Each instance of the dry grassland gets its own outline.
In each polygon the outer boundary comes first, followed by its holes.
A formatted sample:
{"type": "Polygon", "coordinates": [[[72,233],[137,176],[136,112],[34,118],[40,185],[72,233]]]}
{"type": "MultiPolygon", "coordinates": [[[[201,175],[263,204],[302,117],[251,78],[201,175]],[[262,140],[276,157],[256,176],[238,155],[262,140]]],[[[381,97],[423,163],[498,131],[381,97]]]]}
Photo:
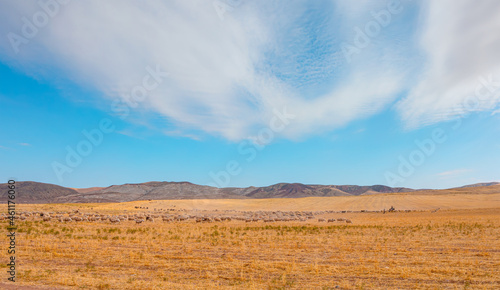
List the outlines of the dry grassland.
{"type": "Polygon", "coordinates": [[[269,210],[273,211],[280,210],[293,210],[316,211],[329,210],[340,211],[344,210],[357,211],[363,210],[376,211],[388,209],[392,206],[400,210],[432,210],[437,208],[446,209],[500,208],[500,186],[495,194],[441,194],[434,195],[424,194],[420,195],[411,193],[397,194],[383,194],[359,196],[319,197],[295,198],[257,199],[210,199],[188,200],[164,200],[142,201],[102,204],[83,204],[37,205],[36,209],[51,210],[64,210],[77,208],[114,213],[133,212],[137,211],[136,206],[155,208],[167,208],[191,210],[195,209],[214,210],[233,210],[246,211],[269,210]]]}
{"type": "MultiPolygon", "coordinates": [[[[360,197],[357,202],[345,197],[268,200],[152,201],[115,204],[39,205],[23,205],[17,210],[66,210],[79,208],[83,211],[106,213],[141,212],[136,206],[155,208],[226,210],[338,210],[381,209],[393,205],[398,209],[408,206],[422,211],[388,213],[370,212],[325,213],[305,222],[245,222],[236,220],[211,223],[197,223],[192,220],[166,223],[159,220],[137,224],[133,221],[124,221],[113,225],[109,221],[91,222],[68,222],[31,220],[17,221],[19,227],[17,235],[18,285],[45,285],[51,288],[88,289],[395,289],[500,289],[500,210],[497,193],[485,196],[445,196],[385,195],[360,197]],[[317,218],[342,217],[352,219],[352,224],[318,222],[317,218]],[[453,202],[456,209],[442,210],[453,202]],[[479,204],[482,199],[481,209],[466,209],[479,204]],[[427,209],[437,207],[443,209],[433,213],[427,209]]],[[[1,251],[0,260],[7,261],[7,251],[1,251]]],[[[3,244],[8,245],[4,234],[3,244]]]]}

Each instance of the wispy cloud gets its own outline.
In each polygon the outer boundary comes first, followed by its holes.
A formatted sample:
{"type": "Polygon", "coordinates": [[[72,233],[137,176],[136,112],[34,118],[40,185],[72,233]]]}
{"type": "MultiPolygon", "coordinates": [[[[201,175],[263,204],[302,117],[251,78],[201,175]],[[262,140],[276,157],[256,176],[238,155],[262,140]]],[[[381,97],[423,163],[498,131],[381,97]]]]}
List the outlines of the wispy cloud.
{"type": "Polygon", "coordinates": [[[464,174],[473,171],[470,169],[454,169],[456,170],[452,170],[443,172],[437,174],[438,177],[443,178],[452,178],[460,176],[464,174]]]}
{"type": "MultiPolygon", "coordinates": [[[[381,52],[376,42],[347,67],[341,49],[341,42],[354,39],[353,27],[366,23],[370,18],[371,9],[384,8],[385,2],[364,5],[353,11],[351,6],[329,4],[325,12],[319,4],[272,2],[246,2],[235,9],[221,21],[210,1],[150,1],[146,4],[133,1],[72,1],[38,34],[15,55],[9,42],[2,38],[1,43],[2,58],[30,73],[46,74],[50,71],[63,72],[72,79],[100,90],[109,98],[129,98],[130,88],[142,80],[144,67],[158,65],[170,75],[167,81],[148,96],[139,109],[155,111],[167,117],[172,128],[164,128],[164,132],[180,132],[189,137],[203,132],[235,140],[246,138],[267,125],[275,109],[285,109],[298,117],[282,134],[287,137],[294,138],[342,126],[353,120],[375,114],[392,101],[401,89],[402,69],[384,60],[384,56],[398,52],[387,47],[381,52]],[[337,36],[339,23],[348,28],[343,38],[337,36]],[[324,87],[323,92],[310,93],[315,87],[324,87]]],[[[2,11],[17,11],[17,16],[32,15],[37,6],[15,1],[1,4],[8,7],[2,11]]],[[[20,31],[22,24],[18,19],[0,12],[3,17],[1,34],[20,31]]]]}
{"type": "MultiPolygon", "coordinates": [[[[216,135],[235,141],[251,136],[268,123],[275,109],[288,111],[297,117],[282,133],[283,137],[294,139],[338,128],[361,118],[367,118],[389,107],[406,91],[410,93],[395,106],[409,128],[447,119],[444,115],[473,90],[477,75],[499,72],[500,44],[498,33],[500,22],[496,12],[500,7],[500,2],[483,0],[480,5],[467,1],[431,1],[423,3],[419,10],[402,0],[403,13],[416,14],[421,12],[424,26],[420,32],[404,16],[392,15],[391,24],[381,30],[360,53],[347,63],[342,51],[342,44],[354,42],[357,28],[364,29],[374,18],[373,13],[386,8],[387,1],[367,1],[347,6],[345,1],[320,1],[313,3],[298,1],[245,1],[221,19],[214,9],[212,0],[180,1],[152,1],[73,1],[64,6],[58,14],[15,54],[6,36],[0,39],[0,58],[28,74],[50,78],[55,74],[63,74],[71,80],[98,89],[110,101],[117,98],[127,100],[133,87],[143,80],[145,66],[158,67],[170,74],[158,89],[153,90],[136,110],[159,113],[168,120],[159,131],[194,138],[202,134],[216,135]],[[420,37],[425,59],[418,58],[412,41],[420,37]],[[420,71],[424,72],[416,83],[412,80],[420,71]]],[[[0,10],[0,34],[21,33],[23,16],[28,17],[41,9],[36,2],[4,1],[0,10]]],[[[498,99],[481,106],[479,110],[494,108],[498,99]]]]}
{"type": "Polygon", "coordinates": [[[19,143],[19,145],[24,146],[31,146],[31,144],[27,143],[19,143]]]}
{"type": "Polygon", "coordinates": [[[426,60],[420,76],[418,82],[411,87],[408,96],[399,102],[397,107],[408,128],[413,128],[454,118],[461,114],[494,109],[500,101],[500,37],[498,33],[500,29],[500,2],[493,0],[470,1],[464,0],[454,0],[432,1],[425,1],[420,44],[426,56],[426,60]],[[485,79],[490,85],[484,85],[485,79]]]}

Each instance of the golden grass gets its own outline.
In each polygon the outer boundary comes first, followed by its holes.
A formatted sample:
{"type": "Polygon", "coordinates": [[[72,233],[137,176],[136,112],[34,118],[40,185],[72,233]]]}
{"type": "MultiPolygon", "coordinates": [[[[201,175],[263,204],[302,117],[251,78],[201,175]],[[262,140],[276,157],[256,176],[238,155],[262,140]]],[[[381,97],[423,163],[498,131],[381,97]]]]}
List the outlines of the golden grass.
{"type": "MultiPolygon", "coordinates": [[[[167,223],[159,221],[136,224],[132,221],[111,224],[107,222],[73,222],[69,223],[33,221],[18,221],[19,227],[17,235],[19,285],[44,285],[74,289],[389,289],[499,289],[500,282],[500,209],[495,208],[468,210],[464,209],[417,212],[325,214],[319,217],[346,217],[352,220],[353,224],[320,223],[315,220],[304,222],[247,223],[239,221],[208,223],[181,222],[167,223]]],[[[118,213],[125,209],[137,211],[132,205],[160,206],[187,205],[189,201],[147,201],[126,204],[32,205],[21,205],[22,210],[34,210],[50,207],[61,210],[81,208],[83,212],[118,213]]],[[[328,206],[313,200],[296,199],[295,204],[289,200],[281,200],[283,208],[294,208],[299,203],[304,203],[302,208],[328,206]]],[[[194,202],[211,210],[222,204],[227,208],[241,205],[240,201],[215,201],[194,202]]],[[[367,195],[364,207],[385,205],[367,195]]],[[[338,201],[327,204],[334,207],[343,202],[345,198],[329,198],[338,201]]],[[[7,261],[6,251],[1,251],[0,260],[7,261]]],[[[280,202],[271,200],[276,206],[280,202]]],[[[420,201],[409,199],[416,204],[420,201]]]]}
{"type": "Polygon", "coordinates": [[[438,208],[445,209],[461,209],[500,208],[500,193],[484,194],[442,194],[434,195],[424,194],[384,194],[360,196],[320,197],[294,198],[262,199],[227,199],[171,200],[136,201],[132,202],[101,204],[82,204],[40,205],[36,208],[47,210],[57,210],[73,208],[80,208],[88,210],[122,213],[126,211],[131,212],[142,211],[134,208],[138,206],[147,207],[151,210],[155,208],[166,208],[191,210],[195,209],[212,210],[236,210],[245,211],[268,210],[296,210],[313,211],[332,210],[337,211],[346,210],[355,211],[366,210],[370,211],[388,209],[392,206],[399,210],[430,210],[438,208]]]}

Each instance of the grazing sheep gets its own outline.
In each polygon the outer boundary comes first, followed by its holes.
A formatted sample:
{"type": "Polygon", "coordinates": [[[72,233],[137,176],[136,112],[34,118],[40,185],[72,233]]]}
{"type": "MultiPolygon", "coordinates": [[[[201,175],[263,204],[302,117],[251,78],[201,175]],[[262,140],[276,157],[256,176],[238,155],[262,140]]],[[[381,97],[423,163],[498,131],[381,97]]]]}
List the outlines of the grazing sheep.
{"type": "Polygon", "coordinates": [[[72,218],[70,217],[64,217],[62,220],[66,222],[71,222],[72,220],[72,218]]]}
{"type": "Polygon", "coordinates": [[[345,219],[345,222],[347,223],[351,223],[353,222],[349,219],[345,219]]]}
{"type": "Polygon", "coordinates": [[[139,224],[143,222],[143,220],[142,219],[138,219],[134,221],[137,223],[135,224],[139,224]]]}
{"type": "Polygon", "coordinates": [[[318,222],[324,222],[327,221],[323,218],[320,218],[319,217],[318,222]]]}
{"type": "Polygon", "coordinates": [[[337,220],[333,219],[328,219],[327,223],[328,222],[335,222],[337,220]]]}

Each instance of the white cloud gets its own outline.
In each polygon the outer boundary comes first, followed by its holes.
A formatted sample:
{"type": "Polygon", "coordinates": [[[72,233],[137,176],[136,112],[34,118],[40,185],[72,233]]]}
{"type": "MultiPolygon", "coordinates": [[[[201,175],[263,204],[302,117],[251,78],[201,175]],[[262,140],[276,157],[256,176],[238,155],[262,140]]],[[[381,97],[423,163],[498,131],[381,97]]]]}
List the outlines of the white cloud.
{"type": "MultiPolygon", "coordinates": [[[[125,98],[132,88],[140,83],[145,73],[145,67],[158,65],[170,74],[161,87],[150,92],[148,99],[142,103],[140,109],[153,111],[166,117],[172,127],[160,129],[168,134],[191,136],[204,132],[234,140],[246,138],[267,125],[275,109],[281,110],[285,107],[297,117],[282,134],[289,138],[295,138],[344,125],[353,120],[366,117],[377,112],[394,99],[402,84],[402,71],[383,57],[393,53],[389,48],[380,53],[376,43],[346,68],[339,48],[340,40],[333,37],[335,26],[327,23],[335,20],[350,28],[366,23],[370,9],[383,7],[384,2],[354,9],[338,3],[336,15],[345,21],[339,21],[330,16],[319,24],[305,23],[303,27],[293,26],[304,18],[309,5],[299,2],[292,4],[245,2],[226,14],[222,22],[210,1],[151,1],[145,3],[133,1],[73,1],[60,8],[60,12],[27,43],[21,45],[19,54],[14,54],[11,45],[5,38],[0,41],[1,58],[30,75],[51,77],[57,73],[84,85],[89,85],[101,91],[110,99],[125,98]],[[317,40],[325,44],[321,54],[303,64],[302,54],[312,49],[310,32],[306,28],[321,29],[317,40]],[[339,84],[316,96],[302,95],[299,89],[306,85],[312,88],[320,85],[328,87],[330,82],[339,84]],[[282,75],[293,76],[293,81],[283,79],[282,75]],[[269,59],[268,54],[274,54],[274,59],[269,59]],[[286,57],[279,59],[280,54],[286,57]]],[[[19,19],[24,16],[30,19],[40,8],[34,2],[12,1],[3,4],[1,34],[12,32],[19,33],[23,24],[19,19]]],[[[347,36],[350,41],[353,36],[351,30],[347,36]]]]}
{"type": "Polygon", "coordinates": [[[421,32],[421,45],[427,56],[427,62],[418,83],[411,88],[407,97],[399,102],[397,107],[408,128],[413,128],[454,118],[458,115],[479,111],[494,109],[500,100],[500,85],[489,87],[497,90],[493,93],[489,92],[486,87],[481,88],[482,84],[481,78],[485,79],[492,75],[493,82],[500,82],[500,16],[500,2],[493,0],[470,1],[466,0],[442,0],[438,1],[427,1],[424,16],[424,26],[421,32]]]}
{"type": "Polygon", "coordinates": [[[465,173],[473,171],[469,169],[454,169],[456,170],[452,170],[443,172],[436,174],[441,178],[452,178],[460,176],[464,174],[465,173]]]}
{"type": "MultiPolygon", "coordinates": [[[[409,89],[409,96],[398,103],[397,108],[408,126],[413,127],[446,119],[450,110],[474,89],[477,76],[498,73],[499,55],[499,2],[480,1],[481,6],[469,1],[459,2],[429,1],[421,43],[428,56],[427,71],[415,86],[408,77],[416,67],[416,61],[407,55],[412,48],[413,31],[399,31],[405,24],[402,15],[392,15],[392,22],[347,64],[341,51],[341,43],[353,41],[355,27],[363,28],[373,17],[371,13],[385,8],[388,2],[365,1],[363,5],[346,5],[344,1],[334,1],[329,5],[298,1],[293,3],[276,1],[246,2],[226,13],[222,22],[214,8],[212,0],[166,1],[152,0],[147,2],[111,1],[72,1],[60,7],[60,11],[25,44],[21,44],[19,53],[15,54],[8,39],[4,36],[0,41],[0,59],[34,77],[57,78],[65,77],[79,84],[97,89],[110,101],[116,98],[126,99],[132,88],[141,84],[147,66],[154,67],[158,65],[170,74],[159,87],[150,92],[148,97],[137,109],[144,117],[150,112],[163,116],[168,126],[159,129],[167,134],[196,138],[207,133],[236,141],[253,135],[261,128],[267,126],[275,109],[284,109],[297,116],[281,135],[292,139],[334,129],[361,118],[366,118],[382,110],[397,99],[399,93],[409,89]],[[308,9],[316,9],[312,15],[308,9]]],[[[36,2],[5,1],[0,4],[0,35],[6,35],[11,32],[21,34],[22,16],[31,19],[40,8],[36,2]]],[[[495,100],[480,106],[479,111],[496,105],[495,100]]]]}

